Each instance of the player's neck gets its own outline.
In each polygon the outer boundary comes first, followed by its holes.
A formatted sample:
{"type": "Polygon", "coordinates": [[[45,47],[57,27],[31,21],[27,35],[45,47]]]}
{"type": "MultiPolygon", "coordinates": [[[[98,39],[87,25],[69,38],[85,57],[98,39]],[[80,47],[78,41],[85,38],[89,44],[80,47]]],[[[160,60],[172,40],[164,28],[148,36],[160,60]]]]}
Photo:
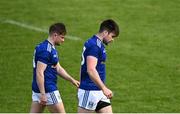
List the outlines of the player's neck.
{"type": "Polygon", "coordinates": [[[51,37],[47,37],[49,38],[47,40],[53,45],[55,45],[51,37]]]}
{"type": "Polygon", "coordinates": [[[103,41],[103,35],[101,33],[97,33],[96,35],[98,38],[99,39],[102,41],[103,41]]]}

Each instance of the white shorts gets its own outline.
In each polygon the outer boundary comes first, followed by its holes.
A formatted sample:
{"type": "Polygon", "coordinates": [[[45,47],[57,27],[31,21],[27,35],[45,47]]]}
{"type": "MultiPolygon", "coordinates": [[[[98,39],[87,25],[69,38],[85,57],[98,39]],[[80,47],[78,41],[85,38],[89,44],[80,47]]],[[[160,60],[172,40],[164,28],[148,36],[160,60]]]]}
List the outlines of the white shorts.
{"type": "MultiPolygon", "coordinates": [[[[60,94],[58,90],[48,93],[46,93],[47,101],[46,105],[50,105],[55,104],[62,102],[62,100],[60,94]]],[[[32,100],[35,102],[39,102],[40,104],[40,93],[35,93],[33,90],[32,92],[32,100]]]]}
{"type": "Polygon", "coordinates": [[[78,102],[79,100],[78,106],[85,109],[91,110],[95,110],[99,101],[101,101],[105,102],[110,103],[110,99],[109,99],[105,96],[101,90],[92,90],[94,91],[90,90],[90,91],[88,90],[78,89],[78,102]]]}

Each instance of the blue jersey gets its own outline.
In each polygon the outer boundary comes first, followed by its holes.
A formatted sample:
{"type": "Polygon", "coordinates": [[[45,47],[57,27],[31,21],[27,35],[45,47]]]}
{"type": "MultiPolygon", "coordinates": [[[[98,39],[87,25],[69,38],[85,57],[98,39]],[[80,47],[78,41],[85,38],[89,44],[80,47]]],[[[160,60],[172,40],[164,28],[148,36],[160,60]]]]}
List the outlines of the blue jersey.
{"type": "Polygon", "coordinates": [[[57,85],[56,87],[57,81],[57,72],[55,68],[52,67],[58,63],[58,61],[59,61],[57,52],[54,46],[47,40],[45,40],[45,41],[36,46],[34,53],[33,62],[33,75],[32,90],[35,92],[40,93],[37,83],[36,78],[36,71],[37,61],[39,61],[45,64],[47,64],[47,66],[44,72],[44,82],[45,92],[48,93],[46,92],[51,92],[57,90],[57,85]]]}
{"type": "Polygon", "coordinates": [[[102,42],[98,37],[94,35],[94,36],[85,42],[83,49],[81,65],[81,78],[80,87],[81,89],[90,90],[100,90],[98,86],[91,80],[88,73],[87,72],[87,65],[86,60],[87,56],[92,56],[96,57],[98,61],[97,60],[97,64],[96,69],[99,75],[101,80],[104,82],[105,82],[106,74],[105,69],[106,53],[105,48],[102,42]]]}

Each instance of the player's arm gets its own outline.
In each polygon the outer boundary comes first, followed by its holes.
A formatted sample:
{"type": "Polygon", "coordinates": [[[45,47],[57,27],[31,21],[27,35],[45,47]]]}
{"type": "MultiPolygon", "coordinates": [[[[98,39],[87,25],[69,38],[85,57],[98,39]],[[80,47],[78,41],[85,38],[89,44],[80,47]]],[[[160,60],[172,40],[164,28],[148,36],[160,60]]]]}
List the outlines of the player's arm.
{"type": "Polygon", "coordinates": [[[57,71],[58,75],[59,75],[64,79],[71,82],[71,83],[77,87],[79,87],[79,83],[80,85],[79,81],[76,80],[68,74],[64,68],[59,64],[59,61],[56,66],[57,71]]]}
{"type": "Polygon", "coordinates": [[[47,66],[45,63],[38,61],[37,61],[36,76],[37,84],[41,94],[41,99],[40,97],[41,101],[40,103],[42,104],[45,104],[47,99],[46,99],[45,95],[44,80],[44,72],[47,66]]]}
{"type": "Polygon", "coordinates": [[[87,71],[91,79],[103,92],[108,98],[112,98],[112,91],[106,87],[104,83],[102,82],[98,73],[96,69],[97,61],[98,61],[96,57],[92,56],[87,56],[87,71]]]}

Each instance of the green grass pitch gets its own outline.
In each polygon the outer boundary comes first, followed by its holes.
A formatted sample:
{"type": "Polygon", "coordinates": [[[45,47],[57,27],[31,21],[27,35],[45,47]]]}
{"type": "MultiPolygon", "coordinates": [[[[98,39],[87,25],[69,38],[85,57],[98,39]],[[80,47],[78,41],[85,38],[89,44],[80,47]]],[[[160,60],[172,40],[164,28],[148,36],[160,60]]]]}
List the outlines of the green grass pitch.
{"type": "MultiPolygon", "coordinates": [[[[46,33],[35,30],[15,24],[6,22],[9,20],[35,27],[47,30],[50,24],[57,22],[64,22],[67,27],[68,35],[81,38],[81,40],[66,39],[65,43],[57,48],[59,52],[61,66],[62,65],[74,78],[79,79],[80,58],[83,44],[86,39],[90,37],[98,31],[100,22],[105,19],[111,18],[117,21],[120,26],[121,32],[120,36],[112,44],[107,47],[107,86],[115,93],[112,101],[113,112],[180,112],[180,54],[178,50],[180,50],[180,0],[0,0],[0,112],[29,112],[31,101],[32,64],[32,57],[35,46],[48,37],[46,33]]],[[[67,112],[77,112],[77,100],[76,95],[77,90],[70,83],[60,78],[58,80],[58,85],[67,112]]]]}

